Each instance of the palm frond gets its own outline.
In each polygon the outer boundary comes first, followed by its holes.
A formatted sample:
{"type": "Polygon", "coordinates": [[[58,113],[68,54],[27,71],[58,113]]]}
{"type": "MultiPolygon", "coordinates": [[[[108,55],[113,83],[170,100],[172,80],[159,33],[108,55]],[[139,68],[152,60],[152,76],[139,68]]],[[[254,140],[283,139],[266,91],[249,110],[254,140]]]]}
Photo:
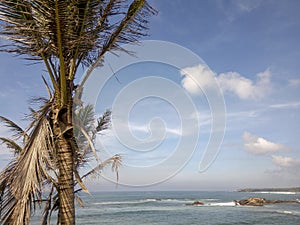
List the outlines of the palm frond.
{"type": "Polygon", "coordinates": [[[28,137],[27,133],[19,126],[11,120],[5,117],[1,116],[0,117],[0,122],[5,123],[3,124],[11,130],[14,134],[13,133],[13,137],[17,139],[22,138],[20,137],[26,138],[28,137]]]}
{"type": "Polygon", "coordinates": [[[87,188],[83,181],[82,180],[77,170],[75,170],[74,175],[75,173],[75,178],[77,182],[80,186],[83,191],[89,194],[90,194],[90,193],[87,188]]]}
{"type": "Polygon", "coordinates": [[[134,42],[138,41],[141,36],[146,36],[145,30],[146,32],[148,29],[147,25],[148,21],[148,17],[156,13],[156,11],[144,0],[134,0],[129,7],[124,17],[111,33],[108,40],[103,47],[102,51],[98,57],[102,54],[103,50],[106,52],[108,50],[120,50],[124,51],[126,49],[120,48],[120,44],[134,43],[134,42]]]}
{"type": "Polygon", "coordinates": [[[37,123],[35,129],[31,132],[29,141],[27,143],[22,153],[15,162],[9,165],[0,176],[0,183],[5,186],[2,190],[2,196],[4,204],[0,210],[2,213],[4,224],[14,224],[18,225],[25,224],[29,224],[31,213],[36,200],[41,198],[43,184],[50,182],[56,182],[44,168],[55,168],[51,160],[50,152],[54,145],[50,125],[46,117],[40,117],[40,119],[37,123]]]}
{"type": "Polygon", "coordinates": [[[49,85],[43,75],[42,77],[43,81],[47,90],[49,98],[50,100],[52,97],[52,92],[49,86],[49,85]]]}
{"type": "Polygon", "coordinates": [[[110,109],[107,109],[97,121],[96,131],[97,133],[105,130],[109,129],[111,124],[111,115],[112,113],[110,109]]]}
{"type": "Polygon", "coordinates": [[[4,50],[10,52],[14,52],[18,54],[24,54],[39,58],[41,53],[45,52],[48,46],[47,40],[43,39],[42,35],[46,33],[45,32],[47,17],[52,10],[49,4],[45,4],[41,5],[41,1],[25,1],[3,0],[0,4],[0,19],[5,23],[1,26],[3,27],[1,34],[8,40],[12,41],[13,45],[11,48],[4,50]],[[46,19],[45,21],[41,20],[46,19]]]}
{"type": "Polygon", "coordinates": [[[8,138],[0,137],[0,142],[1,140],[0,144],[2,141],[2,144],[6,144],[7,148],[14,150],[14,154],[17,155],[21,153],[23,149],[20,145],[13,140],[8,138]]]}
{"type": "Polygon", "coordinates": [[[78,147],[77,157],[76,158],[77,166],[84,164],[84,162],[88,157],[88,155],[92,152],[97,161],[99,160],[94,145],[94,138],[93,136],[95,128],[94,124],[95,120],[94,113],[94,109],[92,105],[87,105],[83,107],[81,107],[75,111],[73,118],[74,124],[74,132],[76,140],[78,147]]]}
{"type": "MultiPolygon", "coordinates": [[[[101,55],[110,50],[121,50],[120,44],[137,41],[139,37],[146,35],[148,17],[157,12],[144,0],[134,0],[128,8],[128,0],[105,0],[101,1],[95,0],[86,1],[74,0],[59,1],[51,0],[20,1],[8,0],[2,0],[0,4],[0,20],[6,23],[2,25],[2,35],[13,42],[13,47],[4,51],[14,52],[20,54],[30,55],[37,59],[43,60],[43,56],[48,60],[53,56],[58,59],[61,51],[67,62],[72,62],[74,68],[78,67],[82,61],[84,65],[91,65],[101,55]]],[[[75,72],[75,68],[70,70],[75,72]]]]}
{"type": "Polygon", "coordinates": [[[109,11],[108,17],[109,19],[109,14],[117,16],[117,17],[121,15],[123,19],[119,20],[113,24],[103,23],[99,22],[100,30],[102,29],[106,32],[100,33],[95,33],[94,38],[91,38],[95,43],[92,49],[83,58],[84,65],[88,65],[89,68],[84,76],[80,85],[82,87],[96,67],[100,66],[103,60],[105,53],[109,51],[124,51],[130,53],[120,46],[122,44],[133,43],[138,41],[140,37],[147,35],[148,26],[147,26],[150,16],[154,15],[158,12],[148,4],[146,0],[135,0],[127,7],[126,1],[115,1],[111,0],[107,6],[109,9],[103,11],[100,21],[107,21],[106,15],[107,15],[106,11],[109,11]],[[117,11],[116,12],[110,8],[111,4],[116,7],[117,11]],[[127,9],[125,10],[120,10],[120,8],[127,9]],[[124,2],[126,6],[124,8],[124,2]]]}
{"type": "Polygon", "coordinates": [[[78,203],[81,207],[84,207],[84,204],[81,198],[77,195],[75,195],[75,198],[78,203]]]}
{"type": "Polygon", "coordinates": [[[94,127],[95,116],[94,115],[94,109],[93,105],[89,104],[87,106],[81,107],[75,112],[74,119],[75,124],[79,124],[80,127],[84,127],[86,131],[86,132],[91,135],[95,128],[94,127]]]}
{"type": "Polygon", "coordinates": [[[111,165],[111,167],[112,171],[116,173],[117,177],[117,182],[119,178],[119,176],[118,172],[120,167],[122,164],[122,159],[120,155],[118,153],[110,158],[104,161],[99,164],[94,168],[85,174],[81,177],[82,180],[87,177],[93,175],[99,174],[106,166],[111,165]]]}
{"type": "Polygon", "coordinates": [[[92,105],[88,105],[83,107],[82,107],[77,110],[74,115],[74,131],[78,147],[77,158],[76,156],[77,167],[82,165],[89,160],[89,156],[92,152],[95,158],[98,162],[99,159],[94,145],[96,134],[109,128],[111,123],[111,112],[108,108],[99,118],[96,122],[96,126],[94,125],[95,123],[94,109],[92,105]]]}
{"type": "Polygon", "coordinates": [[[17,162],[18,161],[14,160],[10,162],[6,167],[0,174],[0,200],[1,198],[0,205],[0,216],[1,214],[0,221],[2,225],[3,222],[6,214],[7,215],[12,210],[16,203],[15,200],[14,196],[11,194],[7,187],[8,187],[13,184],[11,183],[9,178],[17,162]]]}
{"type": "MultiPolygon", "coordinates": [[[[96,150],[94,146],[93,140],[91,138],[85,130],[85,128],[80,126],[79,125],[78,123],[76,126],[75,124],[75,128],[77,128],[80,132],[86,139],[86,141],[89,147],[87,148],[83,148],[86,149],[91,149],[91,150],[93,153],[96,160],[99,161],[99,160],[96,150]]],[[[81,144],[82,146],[82,143],[81,144]]]]}
{"type": "Polygon", "coordinates": [[[50,214],[52,203],[52,197],[54,190],[54,186],[52,186],[48,195],[48,197],[47,197],[45,206],[43,210],[42,216],[41,225],[48,225],[50,224],[50,220],[51,214],[50,214]]]}

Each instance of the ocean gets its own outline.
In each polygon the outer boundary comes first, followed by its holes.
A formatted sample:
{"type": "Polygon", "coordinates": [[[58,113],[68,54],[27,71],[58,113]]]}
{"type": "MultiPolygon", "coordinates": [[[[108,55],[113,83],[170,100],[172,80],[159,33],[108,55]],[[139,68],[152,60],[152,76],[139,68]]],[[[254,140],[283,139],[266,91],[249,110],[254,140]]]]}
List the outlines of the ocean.
{"type": "MultiPolygon", "coordinates": [[[[207,225],[211,224],[216,225],[240,225],[244,224],[259,225],[300,225],[300,204],[287,204],[283,203],[260,206],[235,206],[233,200],[245,199],[251,197],[257,197],[269,199],[288,200],[300,199],[300,193],[261,193],[239,192],[209,192],[197,191],[189,192],[179,191],[173,192],[169,191],[165,192],[155,191],[156,192],[147,191],[143,192],[98,192],[91,195],[82,194],[81,197],[85,204],[84,208],[76,207],[76,224],[81,225],[97,225],[101,224],[108,225],[186,225],[207,225]],[[204,202],[203,206],[187,206],[186,204],[192,203],[197,200],[204,202]]],[[[32,224],[38,224],[38,219],[33,219],[32,224]]],[[[57,219],[53,218],[53,225],[57,219]]]]}

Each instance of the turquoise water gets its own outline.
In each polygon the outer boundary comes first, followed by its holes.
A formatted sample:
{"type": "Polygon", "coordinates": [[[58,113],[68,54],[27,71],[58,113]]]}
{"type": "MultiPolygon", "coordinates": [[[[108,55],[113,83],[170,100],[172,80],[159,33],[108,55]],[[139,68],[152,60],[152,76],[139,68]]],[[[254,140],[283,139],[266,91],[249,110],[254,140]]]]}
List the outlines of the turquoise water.
{"type": "Polygon", "coordinates": [[[76,212],[77,224],[84,225],[103,224],[114,225],[118,224],[125,225],[139,225],[143,224],[154,225],[193,225],[200,224],[233,225],[248,224],[265,225],[269,224],[276,225],[296,225],[300,224],[300,204],[279,204],[267,205],[262,207],[240,206],[234,206],[233,200],[244,199],[250,197],[262,197],[268,199],[276,199],[287,200],[300,198],[300,194],[281,194],[259,193],[221,192],[101,192],[99,193],[93,193],[92,196],[84,195],[81,196],[85,203],[85,208],[76,207],[76,212]],[[196,200],[204,201],[204,206],[186,206],[185,203],[191,203],[196,200]]]}

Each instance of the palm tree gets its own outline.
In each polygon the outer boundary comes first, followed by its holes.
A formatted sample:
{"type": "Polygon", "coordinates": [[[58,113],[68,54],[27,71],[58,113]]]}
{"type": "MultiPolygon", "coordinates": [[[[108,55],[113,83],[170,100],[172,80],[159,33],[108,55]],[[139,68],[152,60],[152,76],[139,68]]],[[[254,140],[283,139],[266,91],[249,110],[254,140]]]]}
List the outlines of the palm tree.
{"type": "MultiPolygon", "coordinates": [[[[42,61],[48,72],[50,84],[43,78],[49,94],[49,99],[43,99],[43,103],[39,109],[32,112],[32,121],[26,132],[9,120],[2,119],[17,133],[17,137],[23,137],[22,146],[11,139],[1,139],[16,151],[16,158],[0,173],[1,224],[30,224],[30,217],[37,203],[43,200],[44,195],[48,193],[48,199],[45,210],[45,218],[49,218],[49,212],[56,207],[58,208],[58,224],[75,224],[75,212],[74,201],[76,192],[75,185],[79,184],[83,190],[86,190],[78,171],[89,151],[84,149],[75,140],[75,135],[83,134],[89,144],[90,151],[94,151],[91,140],[81,125],[75,128],[73,114],[76,109],[74,102],[76,90],[81,90],[83,86],[74,83],[79,65],[92,68],[102,64],[105,53],[109,51],[127,51],[120,46],[125,43],[133,43],[146,34],[148,19],[155,11],[149,6],[145,0],[134,0],[130,2],[124,0],[1,0],[0,4],[1,36],[6,39],[10,45],[4,46],[2,50],[20,55],[26,55],[27,59],[42,61]],[[76,134],[76,128],[81,132],[76,134]]],[[[118,162],[118,157],[109,161],[118,162]]],[[[91,138],[96,133],[92,131],[91,138]]],[[[89,72],[84,79],[88,78],[89,72]]]]}
{"type": "MultiPolygon", "coordinates": [[[[82,207],[83,203],[77,193],[82,190],[88,193],[89,192],[82,180],[86,177],[98,173],[107,165],[112,165],[112,170],[117,173],[118,180],[118,169],[121,163],[121,159],[118,154],[100,163],[94,168],[87,172],[85,167],[86,163],[90,161],[95,152],[94,145],[96,134],[101,132],[109,128],[111,112],[108,110],[98,119],[95,126],[95,118],[92,104],[76,110],[74,116],[75,121],[74,134],[76,138],[78,147],[76,154],[74,158],[75,164],[74,174],[76,178],[75,189],[78,184],[78,189],[74,191],[75,198],[82,207]],[[84,173],[80,174],[82,168],[84,173]]],[[[12,150],[16,158],[11,164],[4,169],[0,176],[0,199],[1,201],[0,212],[3,212],[3,218],[4,224],[16,219],[16,211],[23,210],[20,206],[16,207],[17,203],[16,196],[12,195],[13,186],[17,186],[19,191],[25,190],[23,186],[19,186],[20,179],[13,177],[18,177],[20,170],[15,168],[20,165],[24,166],[19,159],[24,159],[22,155],[30,135],[24,130],[12,121],[4,117],[0,116],[0,120],[5,126],[9,127],[14,134],[12,138],[0,137],[0,141],[5,144],[12,150]],[[15,201],[16,204],[11,204],[15,201]]],[[[50,158],[56,159],[54,154],[55,146],[49,145],[51,150],[44,159],[37,154],[32,154],[29,156],[34,158],[28,163],[23,172],[28,171],[32,162],[36,168],[35,172],[45,171],[48,177],[41,178],[47,181],[42,184],[43,188],[37,197],[35,193],[31,193],[31,198],[30,203],[34,205],[37,204],[41,205],[42,202],[46,202],[44,205],[44,209],[42,217],[42,224],[50,224],[51,215],[53,210],[59,209],[59,198],[57,186],[58,174],[54,173],[57,169],[50,158]],[[36,162],[43,159],[47,164],[46,170],[44,165],[36,162]]],[[[29,223],[29,217],[22,221],[25,224],[29,223]]],[[[41,143],[41,152],[46,149],[41,143]]],[[[42,135],[48,133],[41,128],[42,135]]],[[[28,174],[27,181],[33,176],[28,174]]],[[[36,112],[32,111],[33,115],[36,112]]]]}

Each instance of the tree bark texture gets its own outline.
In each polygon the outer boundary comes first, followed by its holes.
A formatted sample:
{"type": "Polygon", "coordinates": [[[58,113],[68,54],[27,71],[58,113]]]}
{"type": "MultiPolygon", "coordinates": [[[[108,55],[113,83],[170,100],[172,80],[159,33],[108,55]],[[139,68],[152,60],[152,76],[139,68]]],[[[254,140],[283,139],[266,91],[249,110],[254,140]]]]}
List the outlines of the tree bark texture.
{"type": "Polygon", "coordinates": [[[54,126],[54,132],[56,137],[57,153],[58,164],[59,172],[58,184],[59,206],[58,218],[57,225],[75,225],[75,209],[74,198],[75,200],[74,191],[74,151],[72,143],[73,138],[72,115],[72,103],[70,103],[66,106],[57,111],[54,126]]]}

